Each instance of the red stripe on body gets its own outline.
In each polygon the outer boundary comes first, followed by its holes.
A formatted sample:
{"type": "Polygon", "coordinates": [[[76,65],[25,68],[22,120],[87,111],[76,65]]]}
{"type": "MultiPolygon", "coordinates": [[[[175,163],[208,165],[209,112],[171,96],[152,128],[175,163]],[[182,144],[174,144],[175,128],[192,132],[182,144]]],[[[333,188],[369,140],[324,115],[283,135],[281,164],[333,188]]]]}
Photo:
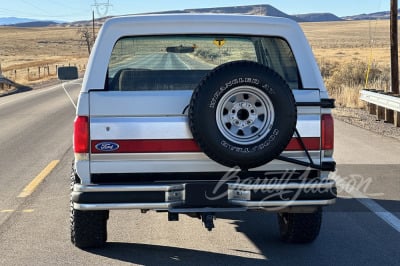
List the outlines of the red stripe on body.
{"type": "MultiPolygon", "coordinates": [[[[197,144],[193,139],[159,139],[155,140],[91,140],[91,152],[94,153],[168,153],[191,152],[201,152],[201,150],[197,144]],[[96,149],[96,145],[103,142],[111,142],[119,145],[118,149],[114,151],[103,151],[96,149]]],[[[303,138],[303,142],[308,150],[320,150],[320,138],[312,137],[310,138],[303,138]]],[[[288,151],[303,151],[302,147],[298,138],[292,138],[285,150],[288,151]]]]}

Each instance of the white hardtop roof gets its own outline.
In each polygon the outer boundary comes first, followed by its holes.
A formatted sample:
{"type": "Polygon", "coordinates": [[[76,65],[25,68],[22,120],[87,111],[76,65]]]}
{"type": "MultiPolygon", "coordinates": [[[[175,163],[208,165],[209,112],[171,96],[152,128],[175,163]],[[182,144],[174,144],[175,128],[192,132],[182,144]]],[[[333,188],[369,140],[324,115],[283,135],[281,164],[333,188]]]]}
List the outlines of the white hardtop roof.
{"type": "Polygon", "coordinates": [[[198,14],[192,13],[190,14],[159,14],[141,15],[114,17],[106,21],[102,28],[123,28],[128,25],[130,29],[139,27],[143,27],[144,25],[151,26],[151,28],[146,27],[139,33],[143,34],[168,33],[216,33],[232,31],[228,33],[245,34],[255,34],[259,35],[261,33],[256,31],[260,27],[265,27],[266,25],[278,27],[293,28],[297,29],[298,27],[297,23],[287,18],[249,15],[229,14],[198,14]]]}
{"type": "Polygon", "coordinates": [[[120,16],[111,18],[106,21],[107,24],[122,23],[131,23],[136,21],[157,22],[166,21],[175,21],[200,22],[198,23],[211,21],[218,22],[248,23],[290,23],[297,23],[292,20],[287,18],[280,17],[264,16],[249,15],[237,14],[226,14],[204,13],[182,13],[184,14],[176,13],[176,14],[173,13],[169,14],[154,14],[132,15],[120,16]]]}
{"type": "Polygon", "coordinates": [[[315,76],[319,71],[314,59],[311,49],[299,25],[294,21],[286,18],[248,15],[216,14],[153,14],[147,15],[124,16],[112,18],[106,21],[102,27],[98,35],[90,57],[87,70],[84,78],[82,91],[87,91],[91,89],[103,89],[105,77],[110,56],[113,48],[118,39],[128,36],[145,36],[187,34],[210,34],[260,36],[273,36],[282,38],[287,40],[296,58],[302,77],[304,87],[320,88],[324,86],[320,76],[315,76]]]}

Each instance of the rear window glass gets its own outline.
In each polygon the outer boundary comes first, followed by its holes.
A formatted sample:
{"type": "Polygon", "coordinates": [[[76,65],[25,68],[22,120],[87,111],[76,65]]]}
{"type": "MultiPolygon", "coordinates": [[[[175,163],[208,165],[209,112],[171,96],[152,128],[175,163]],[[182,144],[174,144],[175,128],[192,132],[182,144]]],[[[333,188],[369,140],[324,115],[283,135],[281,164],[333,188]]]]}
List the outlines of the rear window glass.
{"type": "Polygon", "coordinates": [[[109,64],[106,85],[108,90],[119,91],[156,90],[193,90],[204,77],[217,66],[231,61],[246,60],[258,62],[275,70],[288,84],[293,90],[301,87],[297,66],[292,52],[286,41],[278,37],[230,36],[211,36],[207,35],[179,36],[144,36],[126,37],[118,40],[113,49],[109,64]]]}

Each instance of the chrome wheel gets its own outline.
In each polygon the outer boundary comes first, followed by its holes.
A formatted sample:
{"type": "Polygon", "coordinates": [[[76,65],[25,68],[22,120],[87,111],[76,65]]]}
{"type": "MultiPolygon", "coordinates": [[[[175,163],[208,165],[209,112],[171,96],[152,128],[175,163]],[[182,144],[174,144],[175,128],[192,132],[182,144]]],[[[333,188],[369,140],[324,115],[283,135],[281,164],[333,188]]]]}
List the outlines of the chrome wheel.
{"type": "Polygon", "coordinates": [[[234,143],[244,145],[253,144],[266,136],[271,129],[273,124],[275,115],[272,103],[266,93],[257,88],[249,86],[239,86],[226,93],[221,99],[218,104],[216,112],[216,121],[219,129],[223,136],[234,143]]]}

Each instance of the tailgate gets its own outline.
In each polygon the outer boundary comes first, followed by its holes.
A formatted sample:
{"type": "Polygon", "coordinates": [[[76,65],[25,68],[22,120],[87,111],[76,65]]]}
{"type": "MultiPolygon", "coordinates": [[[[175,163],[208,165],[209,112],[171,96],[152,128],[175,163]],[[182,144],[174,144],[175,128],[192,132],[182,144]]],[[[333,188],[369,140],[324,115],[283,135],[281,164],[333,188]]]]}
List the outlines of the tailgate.
{"type": "MultiPolygon", "coordinates": [[[[188,118],[186,112],[192,94],[191,90],[173,91],[93,91],[89,92],[90,110],[90,168],[92,174],[101,173],[158,173],[169,172],[173,173],[182,172],[217,172],[230,170],[229,168],[212,161],[203,153],[199,149],[193,138],[188,125],[188,118]]],[[[321,111],[319,90],[293,90],[297,105],[298,117],[297,128],[315,164],[320,163],[321,127],[321,111]]],[[[306,156],[296,135],[282,154],[290,158],[307,161],[306,156]]],[[[273,161],[254,170],[286,170],[293,169],[304,169],[305,167],[277,160],[273,161]]]]}

